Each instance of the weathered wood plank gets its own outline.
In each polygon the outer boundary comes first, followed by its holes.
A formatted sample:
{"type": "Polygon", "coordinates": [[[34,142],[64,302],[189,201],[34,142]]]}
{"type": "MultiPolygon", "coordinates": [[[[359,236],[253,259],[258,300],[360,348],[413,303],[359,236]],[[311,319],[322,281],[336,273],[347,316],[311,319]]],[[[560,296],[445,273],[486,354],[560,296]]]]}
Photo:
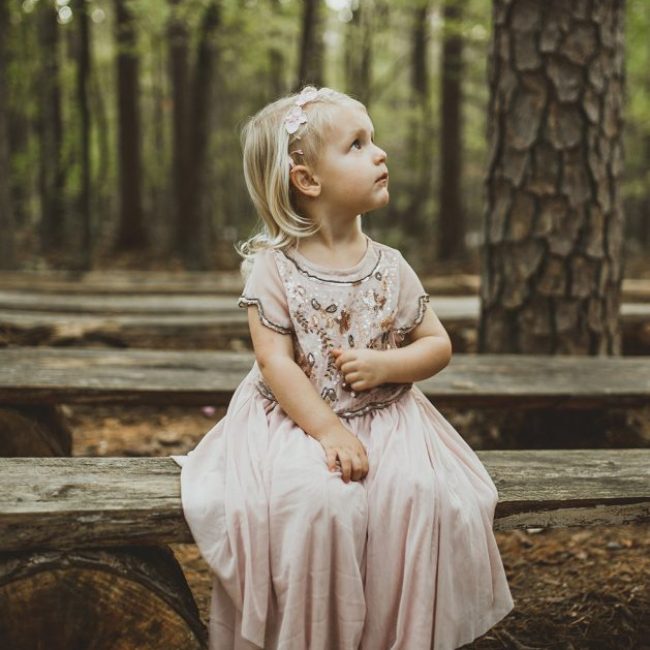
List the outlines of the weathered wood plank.
{"type": "MultiPolygon", "coordinates": [[[[0,551],[191,542],[192,538],[183,517],[180,496],[180,469],[171,458],[0,458],[0,551]]],[[[610,525],[650,521],[650,450],[627,449],[609,450],[587,450],[481,451],[478,455],[495,482],[500,495],[495,516],[495,529],[548,526],[552,527],[610,525]]]]}
{"type": "MultiPolygon", "coordinates": [[[[231,339],[248,339],[249,335],[246,311],[237,306],[237,296],[176,296],[163,297],[147,296],[114,296],[83,298],[72,296],[59,296],[53,304],[57,311],[49,311],[48,303],[43,301],[41,305],[34,297],[24,296],[15,304],[34,305],[33,310],[0,308],[0,339],[7,344],[30,345],[67,345],[81,341],[99,341],[113,346],[148,347],[152,346],[193,348],[221,346],[231,339]]],[[[473,344],[479,312],[479,299],[474,296],[436,296],[431,299],[430,304],[452,336],[456,349],[468,352],[473,344]]],[[[626,354],[650,354],[650,303],[624,303],[621,308],[624,348],[626,354]]]]}
{"type": "MultiPolygon", "coordinates": [[[[154,294],[165,295],[177,293],[199,295],[204,294],[213,295],[218,293],[236,295],[244,285],[238,270],[227,271],[204,272],[116,271],[92,271],[83,273],[70,271],[24,272],[0,271],[0,286],[3,290],[47,294],[63,293],[73,295],[122,294],[154,294]]],[[[422,283],[432,295],[478,295],[480,280],[478,275],[468,274],[437,274],[421,276],[422,283]]],[[[625,278],[622,284],[622,300],[634,302],[650,302],[650,278],[625,278]]]]}
{"type": "MultiPolygon", "coordinates": [[[[137,349],[113,351],[85,348],[38,348],[0,348],[0,403],[11,404],[106,403],[204,405],[223,405],[228,403],[234,391],[253,365],[255,357],[251,352],[147,350],[137,349]]],[[[520,356],[516,355],[464,355],[456,354],[447,368],[438,375],[417,384],[435,405],[475,407],[502,407],[516,404],[518,408],[560,407],[567,408],[642,406],[650,403],[650,359],[637,357],[617,358],[520,356]]]]}
{"type": "MultiPolygon", "coordinates": [[[[61,294],[74,296],[123,295],[168,295],[172,294],[195,295],[213,295],[217,293],[235,295],[240,293],[244,283],[238,270],[211,272],[150,272],[138,271],[120,272],[112,271],[96,272],[92,271],[85,274],[77,274],[70,272],[39,273],[35,272],[0,272],[0,286],[3,290],[43,296],[61,294]]],[[[423,285],[434,295],[477,295],[479,290],[479,279],[478,275],[460,274],[448,274],[422,277],[423,285]]]]}
{"type": "Polygon", "coordinates": [[[243,313],[237,304],[237,296],[223,295],[203,295],[181,294],[159,295],[148,294],[114,295],[81,295],[59,294],[45,295],[37,293],[0,291],[0,310],[17,312],[67,314],[134,315],[170,314],[179,315],[188,314],[243,313]]]}
{"type": "MultiPolygon", "coordinates": [[[[245,311],[237,306],[238,295],[186,295],[180,294],[162,295],[75,295],[57,294],[45,296],[33,293],[0,291],[0,318],[10,323],[12,314],[24,320],[16,322],[35,322],[40,315],[43,323],[58,322],[68,314],[79,316],[96,314],[100,317],[111,315],[123,318],[125,324],[143,321],[129,317],[136,316],[159,315],[168,316],[167,320],[186,315],[218,315],[229,314],[239,316],[239,320],[247,320],[245,311]]],[[[437,296],[433,294],[429,303],[440,319],[475,323],[479,314],[479,297],[470,295],[437,296]]],[[[639,302],[623,302],[621,306],[621,318],[635,322],[646,322],[650,320],[650,304],[639,302]]]]}
{"type": "Polygon", "coordinates": [[[161,271],[92,271],[86,272],[51,270],[45,272],[13,271],[0,271],[0,287],[4,290],[46,294],[62,293],[76,295],[121,294],[160,294],[164,295],[176,293],[189,294],[239,294],[243,285],[242,278],[238,270],[209,272],[161,271]]]}

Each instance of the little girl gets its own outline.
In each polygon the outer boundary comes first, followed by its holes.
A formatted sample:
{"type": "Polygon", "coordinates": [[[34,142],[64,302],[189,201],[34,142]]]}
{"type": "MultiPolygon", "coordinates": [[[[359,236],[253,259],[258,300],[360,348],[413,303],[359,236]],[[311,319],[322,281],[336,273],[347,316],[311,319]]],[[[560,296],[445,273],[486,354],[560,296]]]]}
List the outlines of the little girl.
{"type": "Polygon", "coordinates": [[[413,383],[439,373],[451,360],[450,338],[428,304],[429,295],[400,252],[363,235],[361,215],[388,204],[387,154],[375,144],[372,123],[363,105],[341,92],[307,86],[299,93],[274,102],[247,121],[242,132],[245,181],[264,228],[241,247],[246,284],[238,305],[246,307],[256,362],[233,396],[226,414],[187,456],[172,457],[181,465],[181,490],[184,513],[195,540],[213,575],[209,630],[211,650],[273,649],[294,650],[449,650],[481,636],[514,607],[492,527],[498,491],[476,454],[413,383]]]}

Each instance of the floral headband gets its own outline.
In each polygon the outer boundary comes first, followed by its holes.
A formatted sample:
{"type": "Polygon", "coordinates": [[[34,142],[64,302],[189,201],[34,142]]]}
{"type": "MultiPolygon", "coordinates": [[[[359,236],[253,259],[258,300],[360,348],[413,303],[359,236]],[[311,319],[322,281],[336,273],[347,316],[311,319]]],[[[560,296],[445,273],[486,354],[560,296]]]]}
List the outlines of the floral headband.
{"type": "Polygon", "coordinates": [[[303,89],[291,108],[286,115],[284,121],[286,129],[289,134],[295,133],[301,125],[307,122],[307,115],[302,108],[307,102],[312,101],[318,96],[318,90],[312,86],[308,86],[303,89]]]}
{"type": "MultiPolygon", "coordinates": [[[[284,121],[285,128],[290,135],[295,133],[301,125],[307,122],[307,115],[302,107],[307,103],[314,100],[318,96],[319,92],[314,86],[306,86],[301,92],[299,96],[295,101],[293,105],[286,114],[284,121]]],[[[296,164],[291,157],[295,152],[301,155],[305,154],[301,149],[297,149],[289,153],[289,164],[290,170],[296,164]]],[[[300,139],[299,135],[296,139],[300,139]]]]}

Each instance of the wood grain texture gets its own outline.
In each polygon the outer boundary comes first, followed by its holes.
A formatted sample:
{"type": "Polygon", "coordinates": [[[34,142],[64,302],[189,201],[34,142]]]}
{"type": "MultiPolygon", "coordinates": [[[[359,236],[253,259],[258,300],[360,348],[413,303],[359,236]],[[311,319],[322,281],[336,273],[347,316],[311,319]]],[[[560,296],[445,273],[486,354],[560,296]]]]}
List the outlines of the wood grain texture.
{"type": "MultiPolygon", "coordinates": [[[[224,295],[239,296],[244,284],[238,271],[194,272],[179,271],[171,272],[145,271],[99,271],[79,272],[54,270],[45,272],[29,271],[0,271],[0,288],[4,294],[23,296],[27,293],[46,301],[48,295],[91,296],[145,296],[149,295],[168,296],[180,295],[207,296],[224,295]]],[[[480,277],[475,274],[457,274],[433,275],[421,274],[420,278],[426,290],[435,296],[478,295],[480,286],[480,277]]],[[[650,280],[641,278],[624,278],[622,285],[622,299],[632,302],[650,302],[650,280]]]]}
{"type": "Polygon", "coordinates": [[[164,547],[139,547],[113,549],[84,549],[80,550],[8,553],[0,555],[0,646],[13,650],[91,648],[98,650],[159,650],[199,650],[205,647],[206,632],[183,572],[172,552],[164,547]]]}
{"type": "MultiPolygon", "coordinates": [[[[251,352],[144,350],[127,350],[111,351],[81,348],[38,348],[0,348],[0,404],[119,403],[137,404],[226,405],[237,387],[255,362],[251,352]]],[[[500,408],[511,405],[520,408],[558,407],[571,408],[642,406],[650,403],[650,359],[632,357],[620,358],[594,357],[498,355],[464,355],[456,354],[446,369],[434,377],[416,384],[437,406],[484,407],[500,408]]]]}
{"type": "MultiPolygon", "coordinates": [[[[25,295],[11,307],[6,301],[4,308],[0,303],[0,345],[73,345],[98,343],[114,347],[160,347],[180,349],[228,348],[234,338],[248,343],[249,333],[246,310],[237,307],[236,296],[174,296],[164,297],[110,296],[102,297],[57,296],[51,304],[25,295]]],[[[476,335],[479,312],[479,300],[477,296],[435,296],[431,298],[430,305],[451,335],[456,351],[466,351],[476,335]]],[[[650,354],[650,303],[636,302],[621,304],[620,315],[625,354],[650,354]]]]}
{"type": "MultiPolygon", "coordinates": [[[[183,517],[180,496],[180,469],[172,458],[79,458],[0,458],[0,551],[70,548],[192,542],[191,534],[183,517]]],[[[495,529],[547,526],[552,527],[608,525],[650,521],[650,450],[620,449],[616,450],[567,450],[481,451],[478,455],[496,484],[500,496],[495,516],[495,529]]]]}

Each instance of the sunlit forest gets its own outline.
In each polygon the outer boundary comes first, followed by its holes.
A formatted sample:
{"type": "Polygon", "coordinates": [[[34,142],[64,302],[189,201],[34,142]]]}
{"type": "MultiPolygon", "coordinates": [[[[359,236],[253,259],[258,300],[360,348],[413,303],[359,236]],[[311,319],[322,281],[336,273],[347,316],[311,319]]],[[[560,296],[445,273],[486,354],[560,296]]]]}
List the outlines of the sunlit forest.
{"type": "MultiPolygon", "coordinates": [[[[2,226],[2,266],[11,269],[125,268],[210,270],[235,268],[238,258],[233,244],[251,234],[258,224],[243,181],[239,132],[245,119],[273,99],[309,83],[341,89],[367,104],[379,144],[388,152],[392,198],[388,207],[366,217],[364,228],[369,235],[404,249],[423,265],[438,263],[474,270],[483,233],[488,148],[489,46],[493,20],[491,3],[478,0],[363,0],[305,1],[277,0],[1,0],[0,5],[0,129],[7,137],[0,141],[0,222],[2,226]]],[[[624,167],[621,186],[630,263],[650,251],[650,139],[649,14],[644,0],[629,0],[626,7],[625,44],[624,167]]]]}

